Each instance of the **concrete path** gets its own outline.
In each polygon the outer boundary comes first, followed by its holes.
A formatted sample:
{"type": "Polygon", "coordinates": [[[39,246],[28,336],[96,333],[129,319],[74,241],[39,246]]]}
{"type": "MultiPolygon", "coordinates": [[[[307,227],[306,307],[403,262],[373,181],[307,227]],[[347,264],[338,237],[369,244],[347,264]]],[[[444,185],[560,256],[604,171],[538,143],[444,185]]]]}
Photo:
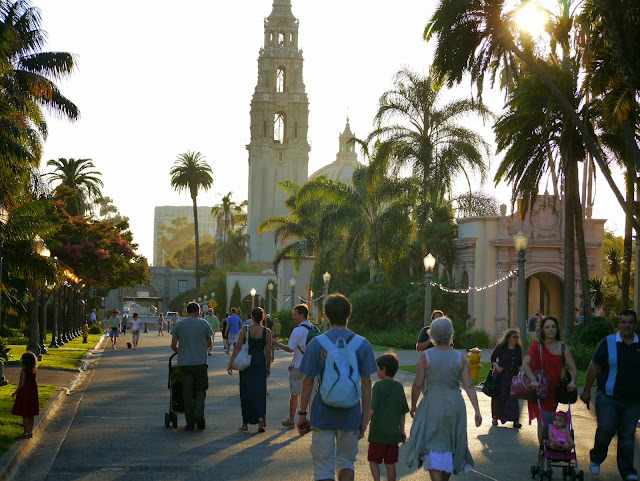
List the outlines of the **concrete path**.
{"type": "MultiPolygon", "coordinates": [[[[279,422],[287,416],[288,406],[287,367],[291,356],[277,350],[268,387],[267,433],[257,434],[255,425],[249,434],[237,431],[241,421],[237,374],[230,376],[226,373],[227,357],[223,352],[218,334],[209,364],[210,386],[206,402],[206,431],[184,432],[184,417],[180,413],[178,430],[164,428],[164,416],[169,400],[167,383],[170,336],[159,337],[151,333],[142,335],[139,350],[105,350],[84,383],[76,387],[76,394],[65,398],[49,421],[41,424],[39,434],[24,448],[25,455],[12,479],[23,481],[71,481],[180,480],[191,481],[207,479],[231,481],[259,477],[264,480],[313,479],[311,458],[309,453],[310,435],[300,438],[295,431],[282,428],[279,422]]],[[[470,481],[493,480],[505,481],[530,479],[529,470],[537,455],[536,428],[525,424],[520,430],[491,426],[490,399],[479,393],[484,422],[480,428],[469,427],[469,445],[475,461],[475,469],[463,478],[470,481]]],[[[593,414],[580,405],[574,409],[579,461],[587,479],[595,479],[588,471],[588,451],[592,444],[595,427],[593,414]]],[[[366,459],[367,439],[361,441],[356,470],[356,480],[371,479],[366,459]]],[[[611,481],[619,479],[615,462],[615,440],[609,458],[603,465],[599,480],[611,481]]],[[[429,479],[424,472],[412,472],[403,464],[402,450],[398,470],[399,478],[409,480],[429,479]]],[[[413,375],[399,372],[396,379],[403,383],[409,400],[413,375]]],[[[415,361],[416,353],[402,350],[399,354],[404,365],[415,361]]],[[[468,407],[468,424],[473,427],[473,411],[468,407]]],[[[561,471],[555,470],[554,479],[561,479],[561,471]]],[[[412,420],[407,416],[407,433],[412,420]]]]}

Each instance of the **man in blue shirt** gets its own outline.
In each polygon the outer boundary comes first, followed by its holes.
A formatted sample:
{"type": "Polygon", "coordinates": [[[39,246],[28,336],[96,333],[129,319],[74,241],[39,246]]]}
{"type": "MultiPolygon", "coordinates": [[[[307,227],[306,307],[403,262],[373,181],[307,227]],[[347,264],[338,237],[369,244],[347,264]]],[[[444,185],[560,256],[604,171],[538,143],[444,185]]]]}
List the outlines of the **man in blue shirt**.
{"type": "MultiPolygon", "coordinates": [[[[327,353],[315,337],[308,345],[302,360],[299,371],[305,376],[303,381],[297,428],[300,435],[306,434],[313,426],[311,450],[314,468],[314,480],[334,480],[336,467],[339,472],[338,479],[345,481],[354,480],[354,465],[358,448],[358,440],[364,436],[369,419],[372,383],[370,375],[378,371],[371,346],[367,340],[363,339],[356,352],[362,395],[361,402],[350,408],[340,408],[328,406],[323,402],[321,395],[316,395],[311,408],[311,424],[307,418],[308,414],[307,409],[313,386],[315,377],[323,375],[327,353]]],[[[347,343],[356,335],[346,328],[353,307],[346,297],[340,294],[334,294],[327,297],[324,307],[326,318],[329,322],[330,330],[325,334],[333,343],[342,337],[347,343]]]]}
{"type": "Polygon", "coordinates": [[[617,462],[620,474],[625,481],[638,481],[638,475],[634,467],[635,430],[640,416],[640,347],[638,335],[634,332],[637,325],[637,316],[633,310],[626,310],[621,313],[618,332],[604,338],[597,347],[587,372],[581,399],[589,406],[592,385],[597,376],[598,391],[596,397],[596,406],[597,428],[595,436],[594,447],[590,452],[590,471],[596,475],[600,473],[600,465],[606,459],[609,445],[613,437],[617,432],[618,439],[617,462]]]}
{"type": "MultiPolygon", "coordinates": [[[[237,314],[236,308],[231,308],[231,314],[227,320],[227,334],[230,350],[233,350],[236,344],[238,339],[239,333],[243,325],[241,318],[237,314]]],[[[229,355],[229,350],[227,350],[227,355],[229,355]]]]}

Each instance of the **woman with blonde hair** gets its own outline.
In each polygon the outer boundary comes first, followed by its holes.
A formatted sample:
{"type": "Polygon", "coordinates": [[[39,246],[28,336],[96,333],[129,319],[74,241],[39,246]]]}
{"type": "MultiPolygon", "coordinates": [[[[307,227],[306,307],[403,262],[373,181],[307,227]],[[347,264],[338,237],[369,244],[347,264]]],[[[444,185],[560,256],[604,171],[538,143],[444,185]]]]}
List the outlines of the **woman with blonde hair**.
{"type": "Polygon", "coordinates": [[[522,364],[522,352],[520,344],[519,334],[516,329],[507,329],[499,342],[494,349],[491,356],[491,362],[494,369],[494,382],[500,386],[500,395],[491,399],[492,425],[497,425],[499,421],[504,424],[505,422],[513,421],[513,428],[520,428],[521,424],[519,421],[520,409],[518,400],[510,396],[510,387],[513,376],[517,375],[522,364]]]}

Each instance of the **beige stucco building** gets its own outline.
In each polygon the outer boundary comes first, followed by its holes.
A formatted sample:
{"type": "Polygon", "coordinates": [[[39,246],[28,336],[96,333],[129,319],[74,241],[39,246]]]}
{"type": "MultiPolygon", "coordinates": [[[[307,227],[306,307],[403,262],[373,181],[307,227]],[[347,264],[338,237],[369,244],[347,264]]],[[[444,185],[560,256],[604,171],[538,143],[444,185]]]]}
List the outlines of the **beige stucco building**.
{"type": "MultiPolygon", "coordinates": [[[[516,215],[506,215],[507,207],[503,204],[500,216],[459,219],[454,274],[457,284],[463,288],[486,286],[508,275],[510,271],[517,271],[517,255],[513,243],[513,236],[520,230],[529,237],[525,268],[527,291],[527,315],[531,316],[539,309],[563,322],[564,250],[564,231],[563,200],[550,195],[542,195],[537,198],[529,214],[523,220],[516,215]]],[[[517,277],[514,276],[492,287],[480,291],[470,290],[468,297],[468,313],[477,319],[477,327],[487,330],[491,334],[498,336],[509,327],[517,327],[517,277]]],[[[589,274],[602,276],[602,262],[605,220],[586,218],[583,222],[588,262],[589,274]]],[[[576,251],[576,307],[582,306],[580,275],[576,251]]]]}

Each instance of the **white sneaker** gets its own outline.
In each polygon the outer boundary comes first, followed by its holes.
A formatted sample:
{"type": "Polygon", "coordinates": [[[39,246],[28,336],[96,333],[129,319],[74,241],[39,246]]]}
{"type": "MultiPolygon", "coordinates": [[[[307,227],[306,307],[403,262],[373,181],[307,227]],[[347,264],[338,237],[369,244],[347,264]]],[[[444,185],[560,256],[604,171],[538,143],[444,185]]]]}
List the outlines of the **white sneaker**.
{"type": "Polygon", "coordinates": [[[136,350],[137,350],[137,346],[134,346],[133,349],[136,350]]]}
{"type": "Polygon", "coordinates": [[[116,350],[116,348],[114,344],[112,347],[113,350],[116,350]]]}
{"type": "Polygon", "coordinates": [[[600,465],[592,462],[589,467],[590,470],[592,474],[597,475],[600,473],[600,465]]]}

